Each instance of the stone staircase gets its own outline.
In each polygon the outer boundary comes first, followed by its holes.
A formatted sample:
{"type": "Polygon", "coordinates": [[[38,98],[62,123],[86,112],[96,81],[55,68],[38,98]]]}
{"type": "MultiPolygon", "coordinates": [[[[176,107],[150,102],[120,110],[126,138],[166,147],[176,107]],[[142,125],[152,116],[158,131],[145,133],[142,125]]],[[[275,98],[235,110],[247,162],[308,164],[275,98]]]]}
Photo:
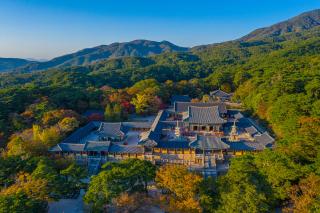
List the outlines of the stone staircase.
{"type": "Polygon", "coordinates": [[[97,174],[100,169],[102,161],[102,159],[100,158],[89,158],[88,161],[88,173],[90,176],[93,175],[97,174]]]}

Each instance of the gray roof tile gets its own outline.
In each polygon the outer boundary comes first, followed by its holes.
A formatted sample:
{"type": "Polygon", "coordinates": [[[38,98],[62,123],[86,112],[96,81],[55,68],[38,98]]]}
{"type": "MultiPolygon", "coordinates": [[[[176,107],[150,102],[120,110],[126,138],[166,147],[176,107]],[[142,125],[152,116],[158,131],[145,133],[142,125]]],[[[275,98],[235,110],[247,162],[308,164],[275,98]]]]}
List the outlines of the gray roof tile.
{"type": "Polygon", "coordinates": [[[228,149],[229,147],[229,145],[225,143],[219,138],[215,136],[198,136],[198,134],[196,140],[190,143],[190,147],[203,150],[221,150],[228,149]]]}
{"type": "Polygon", "coordinates": [[[211,97],[212,96],[224,98],[230,98],[231,96],[232,95],[221,90],[216,90],[211,92],[210,93],[211,97]]]}
{"type": "Polygon", "coordinates": [[[135,154],[144,153],[144,148],[142,146],[136,145],[138,146],[121,145],[116,144],[112,144],[109,149],[109,152],[112,153],[131,153],[135,154]]]}
{"type": "Polygon", "coordinates": [[[111,123],[101,122],[100,127],[99,126],[98,132],[104,136],[109,137],[120,137],[125,135],[129,129],[127,127],[123,126],[121,122],[113,123],[111,123]]]}
{"type": "Polygon", "coordinates": [[[275,140],[274,138],[270,136],[268,132],[264,132],[263,134],[259,135],[255,135],[254,137],[255,141],[266,146],[273,144],[273,143],[275,140]]]}
{"type": "Polygon", "coordinates": [[[111,141],[89,141],[85,144],[84,151],[103,151],[107,152],[109,150],[110,142],[111,141]]]}
{"type": "Polygon", "coordinates": [[[80,143],[80,140],[88,135],[93,131],[97,129],[98,129],[100,122],[96,122],[92,121],[86,125],[80,128],[79,128],[69,136],[61,142],[64,143],[80,143]]]}
{"type": "Polygon", "coordinates": [[[191,123],[206,124],[221,124],[226,123],[226,121],[220,117],[218,106],[206,107],[200,107],[190,106],[189,109],[188,114],[185,116],[184,121],[187,121],[191,123]]]}
{"type": "Polygon", "coordinates": [[[144,122],[140,121],[142,122],[123,122],[122,125],[129,128],[140,128],[147,129],[151,127],[152,123],[153,122],[144,122]]]}
{"type": "Polygon", "coordinates": [[[161,122],[166,120],[168,116],[168,113],[164,110],[160,110],[157,115],[151,126],[150,130],[141,134],[141,138],[139,144],[146,144],[147,141],[150,144],[154,144],[158,141],[159,141],[162,131],[164,124],[161,122]]]}
{"type": "Polygon", "coordinates": [[[58,144],[58,145],[63,152],[79,152],[84,151],[85,144],[73,143],[62,143],[58,144]]]}
{"type": "Polygon", "coordinates": [[[189,148],[189,141],[187,140],[171,140],[169,141],[161,141],[157,142],[157,146],[155,147],[159,148],[180,149],[185,149],[189,148]]]}
{"type": "Polygon", "coordinates": [[[251,127],[247,127],[246,126],[245,131],[251,135],[252,136],[258,133],[259,133],[257,129],[253,126],[249,126],[251,127]]]}
{"type": "Polygon", "coordinates": [[[49,151],[50,152],[61,152],[62,150],[58,144],[55,146],[50,148],[49,151]]]}
{"type": "Polygon", "coordinates": [[[240,112],[236,112],[238,113],[234,114],[234,118],[239,120],[240,119],[244,118],[243,114],[240,112]]]}
{"type": "Polygon", "coordinates": [[[227,113],[227,109],[225,104],[220,102],[194,102],[196,103],[188,102],[175,102],[174,107],[174,111],[177,113],[187,112],[189,107],[191,106],[200,107],[206,107],[219,106],[219,113],[223,113],[223,114],[227,113]]]}
{"type": "Polygon", "coordinates": [[[241,141],[237,142],[225,142],[230,146],[229,150],[234,151],[260,151],[266,148],[265,147],[265,146],[257,142],[241,141]]]}

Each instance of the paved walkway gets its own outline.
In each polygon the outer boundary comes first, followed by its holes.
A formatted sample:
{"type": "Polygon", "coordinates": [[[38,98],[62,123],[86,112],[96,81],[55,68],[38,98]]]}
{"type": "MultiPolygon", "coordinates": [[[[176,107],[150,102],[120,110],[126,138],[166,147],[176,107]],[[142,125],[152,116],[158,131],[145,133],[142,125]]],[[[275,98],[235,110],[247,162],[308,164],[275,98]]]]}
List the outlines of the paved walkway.
{"type": "Polygon", "coordinates": [[[82,198],[84,194],[84,192],[82,189],[79,196],[77,199],[62,199],[58,201],[49,203],[49,213],[83,213],[83,203],[82,198]]]}

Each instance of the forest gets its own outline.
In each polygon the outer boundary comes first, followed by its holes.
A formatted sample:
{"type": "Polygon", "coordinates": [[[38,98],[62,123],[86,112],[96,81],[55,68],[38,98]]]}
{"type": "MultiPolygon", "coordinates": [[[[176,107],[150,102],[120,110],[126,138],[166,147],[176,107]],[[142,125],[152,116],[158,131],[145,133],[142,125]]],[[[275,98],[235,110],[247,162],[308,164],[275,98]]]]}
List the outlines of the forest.
{"type": "Polygon", "coordinates": [[[79,66],[28,73],[0,74],[0,212],[45,212],[49,201],[64,198],[74,197],[81,188],[88,188],[85,201],[91,204],[98,213],[103,205],[114,202],[122,208],[121,204],[131,202],[136,204],[145,190],[148,181],[153,180],[162,188],[169,192],[161,201],[168,211],[187,212],[269,212],[279,208],[289,212],[317,212],[320,208],[320,28],[316,27],[306,31],[251,41],[233,41],[194,48],[185,53],[168,53],[147,57],[128,57],[105,60],[88,66],[79,66]],[[117,164],[106,164],[98,175],[94,177],[88,187],[79,180],[87,175],[85,169],[66,159],[52,158],[48,153],[48,148],[54,146],[75,129],[85,124],[88,120],[81,115],[88,109],[104,110],[106,121],[125,121],[134,113],[145,115],[152,114],[168,105],[171,94],[187,94],[197,101],[206,100],[207,94],[215,88],[234,93],[234,101],[241,101],[246,112],[257,119],[276,136],[276,148],[253,155],[249,154],[233,159],[228,173],[216,179],[204,179],[179,166],[155,168],[146,162],[130,161],[117,164]],[[138,188],[131,188],[123,182],[138,182],[138,188]],[[149,171],[143,176],[138,172],[129,172],[134,171],[149,171]],[[104,186],[105,182],[116,183],[104,186]]]}

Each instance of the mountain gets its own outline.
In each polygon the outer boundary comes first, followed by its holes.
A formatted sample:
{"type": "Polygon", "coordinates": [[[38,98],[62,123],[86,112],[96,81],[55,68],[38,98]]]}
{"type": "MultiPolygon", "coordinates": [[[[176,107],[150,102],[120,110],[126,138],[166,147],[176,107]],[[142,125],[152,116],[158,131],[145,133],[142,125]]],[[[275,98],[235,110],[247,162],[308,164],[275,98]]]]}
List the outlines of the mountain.
{"type": "Polygon", "coordinates": [[[273,25],[268,27],[258,29],[241,38],[240,37],[240,41],[245,41],[256,40],[268,37],[280,36],[285,34],[287,33],[294,32],[298,33],[312,28],[320,25],[320,9],[319,9],[311,11],[307,12],[306,12],[299,15],[290,19],[273,25]]]}
{"type": "Polygon", "coordinates": [[[0,58],[0,72],[6,72],[6,71],[14,69],[18,67],[23,66],[27,64],[33,62],[28,60],[16,58],[0,58]]]}
{"type": "Polygon", "coordinates": [[[270,52],[270,50],[279,48],[280,43],[287,40],[292,39],[289,37],[300,37],[298,36],[314,37],[319,34],[320,24],[320,9],[315,10],[303,13],[286,21],[280,22],[269,27],[261,28],[254,31],[240,38],[235,40],[218,43],[196,46],[189,49],[194,53],[205,55],[211,55],[211,59],[212,58],[218,57],[215,59],[220,60],[219,56],[227,56],[233,60],[241,60],[250,56],[252,53],[248,52],[245,47],[259,47],[264,46],[268,44],[271,47],[260,51],[265,51],[270,52]],[[234,53],[238,53],[237,57],[235,57],[234,53]]]}
{"type": "MultiPolygon", "coordinates": [[[[95,62],[107,59],[131,56],[138,57],[143,57],[160,54],[166,52],[187,52],[185,51],[197,52],[201,51],[203,55],[207,49],[211,54],[218,56],[217,60],[221,60],[220,56],[225,57],[232,50],[239,50],[243,51],[240,59],[248,56],[241,46],[246,45],[250,45],[257,46],[265,44],[265,39],[284,39],[288,34],[301,33],[314,28],[320,25],[320,9],[303,13],[286,21],[281,22],[265,28],[258,29],[239,39],[216,44],[203,45],[190,48],[180,47],[167,41],[163,41],[159,42],[146,40],[135,40],[130,42],[118,43],[113,43],[109,45],[102,45],[91,48],[87,48],[74,53],[61,56],[48,61],[34,61],[30,63],[25,62],[14,66],[6,66],[6,68],[2,68],[2,71],[7,71],[10,69],[19,72],[29,72],[39,70],[45,70],[51,68],[87,65],[91,64],[95,62]]],[[[231,60],[238,60],[236,57],[231,60]]],[[[1,63],[0,65],[0,73],[1,71],[1,63]]]]}
{"type": "Polygon", "coordinates": [[[144,57],[152,55],[160,54],[166,52],[183,52],[188,50],[188,48],[178,46],[171,43],[167,41],[163,41],[159,42],[146,40],[133,40],[135,41],[120,43],[113,43],[109,45],[103,45],[91,48],[84,49],[74,53],[61,56],[45,62],[34,62],[18,68],[16,71],[24,72],[28,72],[38,70],[42,70],[50,68],[63,67],[82,65],[87,65],[92,63],[98,61],[105,59],[122,57],[131,56],[144,57]]]}

